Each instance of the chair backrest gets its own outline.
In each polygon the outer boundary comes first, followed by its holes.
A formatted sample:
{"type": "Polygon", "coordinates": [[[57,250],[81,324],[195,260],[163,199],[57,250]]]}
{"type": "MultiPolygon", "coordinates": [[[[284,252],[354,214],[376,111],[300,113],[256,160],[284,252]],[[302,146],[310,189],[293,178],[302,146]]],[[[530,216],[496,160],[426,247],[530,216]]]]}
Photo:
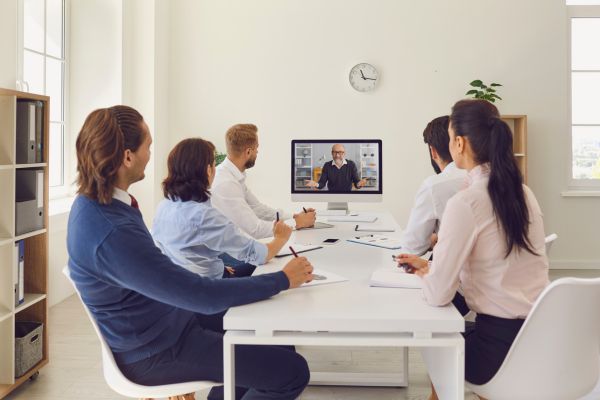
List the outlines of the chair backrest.
{"type": "Polygon", "coordinates": [[[216,382],[204,381],[187,382],[169,385],[151,386],[140,385],[131,381],[122,374],[114,358],[112,351],[106,342],[100,330],[94,317],[84,302],[77,287],[71,278],[68,266],[63,267],[63,273],[74,288],[89,318],[101,344],[101,350],[104,378],[109,387],[116,392],[124,396],[135,398],[158,398],[175,396],[193,392],[214,386],[216,382]]]}
{"type": "Polygon", "coordinates": [[[575,399],[586,394],[592,390],[598,380],[599,370],[598,356],[600,351],[600,278],[592,279],[562,278],[551,283],[540,295],[515,340],[500,369],[490,382],[483,385],[468,385],[477,393],[492,400],[545,399],[575,399]]]}
{"type": "Polygon", "coordinates": [[[546,256],[547,254],[547,257],[549,253],[553,243],[558,237],[559,236],[555,233],[553,233],[545,237],[546,256]]]}

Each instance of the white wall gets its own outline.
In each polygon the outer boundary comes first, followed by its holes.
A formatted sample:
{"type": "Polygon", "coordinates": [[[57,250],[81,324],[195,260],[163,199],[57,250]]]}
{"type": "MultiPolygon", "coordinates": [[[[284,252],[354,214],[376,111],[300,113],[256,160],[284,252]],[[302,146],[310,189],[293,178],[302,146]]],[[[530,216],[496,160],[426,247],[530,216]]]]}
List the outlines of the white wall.
{"type": "MultiPolygon", "coordinates": [[[[76,137],[87,115],[95,109],[121,103],[122,95],[122,7],[121,0],[78,0],[70,2],[70,46],[69,50],[70,65],[69,84],[70,88],[69,107],[69,129],[72,140],[72,170],[76,168],[76,161],[74,147],[76,137]]],[[[51,215],[49,231],[49,306],[55,305],[75,292],[63,276],[61,271],[68,259],[66,248],[66,230],[68,214],[51,215]]],[[[73,170],[71,177],[76,178],[73,170]]]]}
{"type": "Polygon", "coordinates": [[[170,2],[169,113],[170,147],[183,138],[199,135],[211,140],[224,151],[224,131],[237,122],[254,122],[260,129],[260,152],[257,166],[249,172],[248,184],[268,204],[291,207],[289,191],[289,141],[294,138],[382,138],[384,145],[384,202],[375,207],[391,209],[400,223],[405,224],[418,184],[432,172],[421,134],[428,120],[448,113],[453,102],[463,97],[469,82],[475,78],[502,83],[500,109],[503,114],[527,114],[529,123],[529,182],[545,212],[546,230],[560,234],[552,255],[553,264],[562,267],[600,267],[600,249],[597,245],[597,228],[600,224],[599,198],[561,198],[560,191],[566,189],[568,168],[567,69],[567,21],[564,0],[501,1],[481,0],[376,1],[367,3],[361,0],[309,0],[211,1],[177,0],[170,2]],[[359,61],[375,64],[381,75],[380,85],[373,93],[361,94],[350,88],[347,77],[350,68],[359,61]]]}
{"type": "Polygon", "coordinates": [[[157,203],[162,199],[161,182],[166,173],[166,160],[169,148],[167,131],[168,109],[167,71],[168,49],[168,17],[169,13],[168,0],[125,0],[123,4],[123,103],[136,108],[143,116],[153,136],[152,157],[146,168],[145,179],[131,187],[130,191],[139,201],[141,210],[146,223],[150,226],[157,203]]]}
{"type": "Polygon", "coordinates": [[[2,60],[0,63],[0,88],[16,89],[17,71],[17,0],[2,0],[0,3],[0,53],[2,56],[2,60]]]}

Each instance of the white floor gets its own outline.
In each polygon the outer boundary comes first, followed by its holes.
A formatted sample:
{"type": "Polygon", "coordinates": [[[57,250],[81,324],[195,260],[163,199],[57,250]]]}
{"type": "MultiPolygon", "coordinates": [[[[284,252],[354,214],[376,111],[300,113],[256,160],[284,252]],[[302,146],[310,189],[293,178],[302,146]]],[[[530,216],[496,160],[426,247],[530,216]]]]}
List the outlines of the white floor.
{"type": "MultiPolygon", "coordinates": [[[[50,309],[50,364],[42,369],[38,378],[23,385],[8,396],[6,400],[103,400],[123,398],[110,390],[104,382],[102,375],[99,343],[76,295],[50,309]]],[[[356,400],[360,399],[397,400],[408,400],[427,399],[429,392],[429,382],[419,351],[410,351],[409,366],[409,388],[386,388],[315,386],[308,387],[302,395],[301,399],[356,400]]],[[[563,276],[596,277],[600,276],[600,270],[581,271],[553,270],[551,274],[552,279],[563,276]]],[[[207,393],[198,393],[197,400],[205,399],[207,393]]],[[[477,397],[467,393],[465,400],[473,400],[477,397]]]]}

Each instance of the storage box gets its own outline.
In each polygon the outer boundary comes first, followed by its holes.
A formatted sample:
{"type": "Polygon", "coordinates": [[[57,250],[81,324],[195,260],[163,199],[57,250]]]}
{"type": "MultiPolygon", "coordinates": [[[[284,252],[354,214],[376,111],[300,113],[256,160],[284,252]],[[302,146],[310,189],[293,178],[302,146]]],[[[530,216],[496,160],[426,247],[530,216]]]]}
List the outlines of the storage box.
{"type": "Polygon", "coordinates": [[[15,321],[15,377],[19,378],[40,361],[43,356],[43,323],[39,322],[33,322],[15,321]]]}

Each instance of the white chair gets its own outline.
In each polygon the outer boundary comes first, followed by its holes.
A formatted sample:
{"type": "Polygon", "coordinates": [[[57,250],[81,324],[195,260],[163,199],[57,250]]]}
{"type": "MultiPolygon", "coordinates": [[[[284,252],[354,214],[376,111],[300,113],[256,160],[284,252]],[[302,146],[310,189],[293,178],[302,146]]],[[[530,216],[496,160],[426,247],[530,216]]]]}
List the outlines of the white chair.
{"type": "Polygon", "coordinates": [[[551,283],[539,297],[512,345],[500,369],[490,381],[483,385],[474,385],[467,382],[466,386],[474,392],[488,399],[495,400],[524,400],[536,399],[555,400],[575,399],[589,393],[598,381],[600,366],[598,361],[600,328],[600,278],[591,279],[563,278],[551,283]]]}
{"type": "MultiPolygon", "coordinates": [[[[103,370],[105,381],[111,389],[123,396],[134,398],[161,398],[182,396],[186,394],[209,388],[220,383],[208,381],[197,381],[155,386],[146,386],[133,383],[124,376],[119,369],[115,361],[111,350],[101,334],[95,319],[83,301],[82,302],[85,310],[100,341],[101,346],[103,370]]],[[[63,267],[64,274],[75,289],[75,290],[81,301],[81,296],[76,286],[70,277],[68,266],[63,267]]]]}
{"type": "Polygon", "coordinates": [[[547,254],[547,257],[554,241],[558,238],[558,235],[554,233],[551,234],[545,237],[546,256],[547,254]]]}

